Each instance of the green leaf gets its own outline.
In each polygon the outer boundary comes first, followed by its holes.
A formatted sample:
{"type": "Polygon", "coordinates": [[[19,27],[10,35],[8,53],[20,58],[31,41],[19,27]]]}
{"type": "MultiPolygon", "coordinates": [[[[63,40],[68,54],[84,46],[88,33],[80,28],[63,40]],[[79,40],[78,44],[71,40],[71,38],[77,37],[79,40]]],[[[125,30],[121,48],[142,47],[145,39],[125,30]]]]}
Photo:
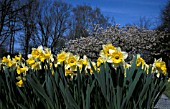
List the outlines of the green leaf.
{"type": "Polygon", "coordinates": [[[19,104],[17,103],[18,106],[22,109],[29,109],[24,106],[25,105],[19,104]]]}
{"type": "Polygon", "coordinates": [[[61,80],[59,84],[64,100],[66,105],[66,108],[70,108],[79,109],[78,105],[77,105],[72,96],[67,88],[67,85],[65,88],[63,83],[61,80]]]}
{"type": "Polygon", "coordinates": [[[45,91],[41,85],[38,81],[36,77],[34,77],[35,78],[35,81],[31,77],[27,75],[27,79],[29,83],[32,86],[33,89],[35,89],[35,91],[39,94],[46,100],[47,104],[49,104],[51,108],[53,108],[53,105],[51,101],[47,95],[45,91]],[[35,82],[36,81],[36,82],[35,82]]]}

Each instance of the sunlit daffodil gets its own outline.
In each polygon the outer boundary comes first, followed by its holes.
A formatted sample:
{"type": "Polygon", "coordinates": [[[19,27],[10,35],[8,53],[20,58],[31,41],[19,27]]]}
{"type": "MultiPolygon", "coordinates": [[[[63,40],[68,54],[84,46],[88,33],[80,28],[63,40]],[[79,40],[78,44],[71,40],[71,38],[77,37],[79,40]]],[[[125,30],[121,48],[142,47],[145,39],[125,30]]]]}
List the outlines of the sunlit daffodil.
{"type": "Polygon", "coordinates": [[[113,52],[111,56],[111,59],[114,64],[119,64],[123,62],[123,54],[121,52],[117,51],[115,52],[113,52]]]}
{"type": "Polygon", "coordinates": [[[17,74],[26,73],[24,72],[28,71],[28,68],[25,66],[22,67],[18,66],[17,67],[17,74]]]}
{"type": "Polygon", "coordinates": [[[28,58],[30,59],[26,60],[27,64],[30,65],[34,64],[35,62],[36,61],[32,58],[28,58]]]}
{"type": "Polygon", "coordinates": [[[10,59],[10,58],[9,54],[6,59],[5,55],[2,60],[2,63],[8,63],[10,59]]]}
{"type": "Polygon", "coordinates": [[[22,57],[22,55],[20,53],[17,57],[16,55],[14,59],[17,61],[21,61],[22,57]]]}
{"type": "Polygon", "coordinates": [[[83,59],[83,65],[85,65],[85,67],[88,63],[88,59],[86,55],[84,55],[82,61],[83,59]]]}
{"type": "Polygon", "coordinates": [[[106,61],[110,63],[117,64],[119,64],[123,62],[125,58],[126,59],[128,55],[126,52],[122,52],[120,48],[117,48],[115,47],[111,44],[106,44],[108,45],[103,45],[103,50],[101,50],[100,55],[101,58],[106,61]]]}
{"type": "Polygon", "coordinates": [[[65,61],[66,57],[67,57],[67,53],[63,51],[61,53],[57,55],[57,61],[59,64],[65,61]]]}
{"type": "Polygon", "coordinates": [[[81,70],[83,66],[83,59],[80,59],[77,64],[77,65],[80,69],[81,70]]]}
{"type": "Polygon", "coordinates": [[[20,80],[15,84],[19,87],[23,87],[23,82],[24,81],[20,80]]]}
{"type": "Polygon", "coordinates": [[[31,65],[32,70],[33,69],[36,70],[40,70],[41,68],[41,63],[39,62],[37,62],[31,65]]]}
{"type": "Polygon", "coordinates": [[[39,58],[39,51],[37,49],[33,48],[31,53],[32,57],[37,58],[39,58]]]}
{"type": "Polygon", "coordinates": [[[168,74],[167,73],[166,63],[163,61],[162,60],[161,58],[157,60],[155,59],[153,66],[155,68],[157,69],[155,70],[161,71],[163,74],[164,75],[168,74]]]}
{"type": "Polygon", "coordinates": [[[44,48],[45,53],[44,54],[44,55],[46,59],[51,59],[52,57],[51,50],[48,48],[44,48]]]}
{"type": "Polygon", "coordinates": [[[143,68],[143,65],[144,67],[145,62],[143,58],[138,54],[137,53],[136,65],[138,68],[141,64],[143,68]]]}
{"type": "Polygon", "coordinates": [[[79,60],[79,56],[75,55],[74,55],[70,53],[66,60],[66,64],[67,68],[72,67],[76,65],[77,65],[77,64],[79,60]]]}
{"type": "Polygon", "coordinates": [[[102,46],[103,48],[103,52],[104,52],[106,56],[110,56],[112,54],[108,51],[112,50],[116,50],[116,46],[115,48],[112,44],[107,44],[102,46]]]}
{"type": "Polygon", "coordinates": [[[12,67],[13,63],[13,62],[8,54],[7,58],[5,57],[3,57],[2,62],[3,63],[7,65],[8,67],[12,67]]]}
{"type": "Polygon", "coordinates": [[[67,76],[73,73],[70,69],[65,69],[65,76],[67,76]]]}
{"type": "Polygon", "coordinates": [[[97,67],[99,67],[103,62],[104,64],[104,59],[103,61],[102,57],[99,57],[97,60],[97,67]]]}
{"type": "Polygon", "coordinates": [[[110,50],[111,56],[109,60],[107,60],[107,62],[112,63],[113,63],[113,66],[116,67],[120,64],[122,64],[127,57],[129,55],[125,52],[121,51],[120,47],[119,49],[118,47],[117,50],[110,50]]]}
{"type": "Polygon", "coordinates": [[[39,54],[39,58],[41,62],[44,62],[45,58],[46,59],[43,53],[42,52],[39,54]]]}

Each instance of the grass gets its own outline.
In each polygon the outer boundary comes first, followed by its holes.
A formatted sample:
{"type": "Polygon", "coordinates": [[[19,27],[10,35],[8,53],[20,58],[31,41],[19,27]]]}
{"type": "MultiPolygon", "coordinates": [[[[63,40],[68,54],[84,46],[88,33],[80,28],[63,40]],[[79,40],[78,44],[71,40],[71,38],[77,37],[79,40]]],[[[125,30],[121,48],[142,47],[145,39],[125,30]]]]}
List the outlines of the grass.
{"type": "Polygon", "coordinates": [[[169,99],[170,97],[170,82],[168,82],[167,87],[164,93],[169,99]]]}

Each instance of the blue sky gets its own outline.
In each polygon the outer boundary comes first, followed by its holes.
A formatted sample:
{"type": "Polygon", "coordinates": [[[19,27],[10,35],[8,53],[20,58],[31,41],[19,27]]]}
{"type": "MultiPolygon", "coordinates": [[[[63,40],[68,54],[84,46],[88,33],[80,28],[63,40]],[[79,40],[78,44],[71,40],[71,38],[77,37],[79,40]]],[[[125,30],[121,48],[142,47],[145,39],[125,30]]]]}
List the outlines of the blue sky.
{"type": "Polygon", "coordinates": [[[140,17],[145,17],[155,22],[159,22],[159,18],[161,9],[163,9],[166,4],[168,0],[62,0],[65,1],[67,3],[71,4],[74,6],[84,4],[89,5],[93,7],[98,7],[102,10],[101,11],[105,16],[114,17],[115,20],[117,24],[121,24],[121,26],[125,25],[126,24],[133,24],[139,22],[140,17]]]}

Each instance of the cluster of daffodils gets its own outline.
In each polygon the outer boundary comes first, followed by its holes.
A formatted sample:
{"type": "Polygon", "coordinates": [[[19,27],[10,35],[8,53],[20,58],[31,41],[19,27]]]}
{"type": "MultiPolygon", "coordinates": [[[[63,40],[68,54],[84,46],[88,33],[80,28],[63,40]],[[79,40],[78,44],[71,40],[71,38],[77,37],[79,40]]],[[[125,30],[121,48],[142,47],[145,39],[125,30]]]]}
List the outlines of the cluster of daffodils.
{"type": "Polygon", "coordinates": [[[28,71],[28,67],[25,65],[24,60],[25,59],[23,59],[21,54],[18,54],[20,55],[13,57],[15,58],[12,58],[8,55],[7,57],[3,57],[1,65],[4,69],[7,67],[12,69],[16,69],[16,71],[18,75],[16,78],[18,81],[16,84],[20,87],[22,87],[23,83],[23,80],[25,80],[24,76],[26,76],[26,72],[28,71]],[[22,73],[22,77],[21,75],[22,73]]]}
{"type": "MultiPolygon", "coordinates": [[[[15,84],[20,87],[24,86],[23,85],[23,81],[27,79],[25,77],[29,70],[37,71],[38,70],[51,70],[52,74],[54,74],[54,69],[58,67],[59,66],[64,66],[65,72],[65,76],[66,76],[70,75],[71,77],[76,75],[76,72],[79,67],[80,72],[83,68],[85,71],[85,73],[89,73],[91,74],[93,73],[92,66],[95,70],[100,71],[100,65],[107,62],[107,63],[111,64],[111,65],[113,69],[117,69],[118,66],[122,65],[125,69],[131,67],[132,62],[128,63],[124,60],[128,57],[128,53],[127,53],[123,51],[118,47],[114,47],[111,43],[102,46],[103,49],[100,52],[97,62],[93,62],[85,55],[81,58],[80,56],[76,55],[74,55],[70,52],[61,51],[57,56],[56,56],[52,54],[50,49],[41,46],[37,48],[33,48],[31,54],[28,55],[28,59],[27,60],[23,59],[21,53],[13,58],[9,57],[11,56],[3,57],[0,64],[2,69],[8,68],[9,69],[14,69],[17,73],[18,76],[15,78],[19,81],[15,84]]],[[[136,63],[136,67],[140,67],[146,71],[147,72],[148,72],[149,66],[152,66],[152,72],[157,74],[158,77],[162,71],[163,76],[167,76],[167,71],[165,62],[162,61],[162,59],[155,60],[154,64],[153,65],[147,65],[143,58],[138,54],[137,56],[136,63]]],[[[125,75],[126,77],[126,71],[125,73],[124,71],[125,75]]]]}
{"type": "MultiPolygon", "coordinates": [[[[60,64],[64,64],[65,68],[65,76],[69,75],[73,75],[77,74],[75,72],[77,71],[77,67],[79,67],[80,71],[81,71],[84,65],[85,69],[86,70],[90,70],[90,73],[94,72],[92,71],[92,67],[91,67],[89,59],[84,55],[83,58],[81,58],[77,55],[73,55],[72,53],[68,52],[67,53],[63,51],[61,53],[57,55],[56,60],[57,58],[57,65],[54,66],[58,66],[60,64]]],[[[96,69],[96,64],[95,62],[91,62],[94,68],[96,69]]]]}
{"type": "MultiPolygon", "coordinates": [[[[33,48],[31,54],[28,55],[28,60],[27,58],[26,62],[29,67],[30,68],[34,70],[38,70],[42,69],[41,63],[44,63],[45,61],[49,64],[50,64],[51,67],[52,65],[53,60],[54,62],[53,54],[52,54],[50,49],[48,48],[44,48],[41,46],[40,46],[36,49],[37,48],[33,48]]],[[[44,66],[46,70],[47,66],[47,65],[44,66]]]]}
{"type": "Polygon", "coordinates": [[[103,48],[103,50],[101,50],[100,55],[100,57],[99,57],[97,62],[99,67],[101,62],[106,62],[111,63],[113,68],[115,68],[119,66],[121,64],[125,65],[125,60],[128,56],[129,55],[125,52],[121,51],[121,50],[118,46],[118,48],[115,47],[111,44],[107,44],[102,46],[103,48]]]}

